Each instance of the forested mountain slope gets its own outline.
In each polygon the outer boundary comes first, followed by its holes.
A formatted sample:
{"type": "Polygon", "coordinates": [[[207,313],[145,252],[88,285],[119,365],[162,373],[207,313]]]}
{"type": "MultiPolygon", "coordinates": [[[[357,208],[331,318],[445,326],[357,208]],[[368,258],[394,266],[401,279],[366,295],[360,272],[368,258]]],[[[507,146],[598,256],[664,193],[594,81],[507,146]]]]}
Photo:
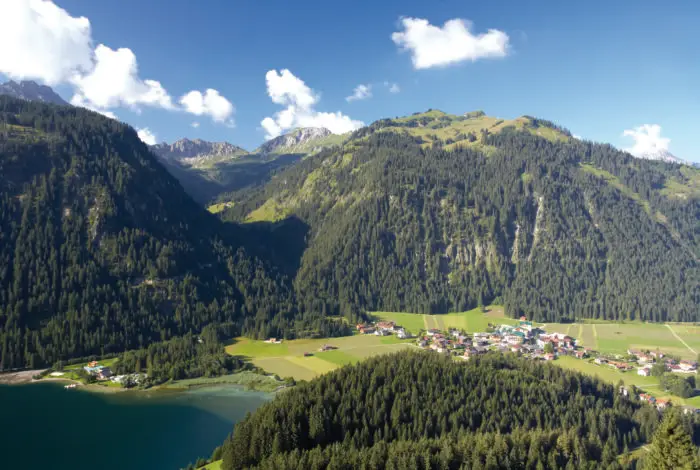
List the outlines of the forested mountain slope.
{"type": "Polygon", "coordinates": [[[305,329],[311,324],[325,333],[321,316],[296,314],[291,288],[268,254],[267,241],[252,228],[224,224],[195,203],[128,126],[84,109],[41,104],[0,96],[0,370],[21,367],[37,367],[61,359],[111,353],[139,347],[189,332],[197,333],[208,323],[231,323],[234,331],[252,334],[279,334],[280,330],[305,329]]]}
{"type": "Polygon", "coordinates": [[[478,112],[456,117],[433,110],[404,118],[382,120],[358,131],[340,145],[324,150],[274,176],[266,186],[232,195],[235,206],[223,214],[224,219],[242,222],[274,221],[283,226],[286,217],[297,217],[311,226],[294,284],[303,309],[354,316],[366,310],[433,312],[460,311],[490,302],[504,302],[510,315],[524,314],[541,322],[588,318],[700,321],[700,172],[692,167],[636,159],[607,145],[581,141],[551,123],[526,116],[506,122],[478,112]]]}
{"type": "MultiPolygon", "coordinates": [[[[622,397],[615,387],[586,376],[549,365],[498,354],[488,354],[461,364],[446,356],[423,352],[404,352],[371,359],[335,371],[281,394],[235,426],[234,431],[224,444],[222,469],[229,470],[246,468],[277,469],[370,468],[374,469],[541,468],[583,469],[622,468],[617,462],[617,455],[644,442],[651,437],[660,419],[657,410],[622,397]]],[[[700,425],[695,424],[695,433],[700,435],[700,425]]]]}

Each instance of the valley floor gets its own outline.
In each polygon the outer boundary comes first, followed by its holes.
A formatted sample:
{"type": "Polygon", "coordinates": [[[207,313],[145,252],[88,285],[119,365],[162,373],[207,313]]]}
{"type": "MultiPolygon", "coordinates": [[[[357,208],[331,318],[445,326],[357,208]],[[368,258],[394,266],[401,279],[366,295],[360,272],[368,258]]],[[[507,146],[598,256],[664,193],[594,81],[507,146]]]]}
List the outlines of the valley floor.
{"type": "MultiPolygon", "coordinates": [[[[401,340],[394,336],[358,335],[347,337],[282,341],[278,344],[238,337],[225,350],[230,354],[243,357],[267,372],[283,378],[291,377],[297,380],[309,380],[347,364],[353,364],[367,357],[417,347],[414,339],[401,340]],[[321,351],[324,345],[333,347],[326,351],[321,351]]],[[[629,349],[658,351],[689,360],[697,359],[700,348],[700,324],[656,324],[637,322],[608,322],[586,323],[548,323],[540,326],[550,332],[564,333],[575,338],[579,346],[592,349],[606,355],[625,355],[629,349]]],[[[433,329],[445,331],[454,328],[471,333],[485,331],[490,324],[517,324],[517,320],[504,317],[503,308],[499,306],[490,306],[484,311],[476,309],[467,312],[437,315],[396,312],[373,312],[376,320],[393,321],[414,335],[426,330],[433,329]]],[[[600,378],[615,385],[621,381],[626,385],[634,385],[657,398],[670,398],[676,404],[700,407],[700,395],[687,399],[671,396],[659,387],[659,378],[639,376],[636,369],[625,372],[593,363],[592,359],[584,360],[561,355],[553,364],[600,378]]]]}

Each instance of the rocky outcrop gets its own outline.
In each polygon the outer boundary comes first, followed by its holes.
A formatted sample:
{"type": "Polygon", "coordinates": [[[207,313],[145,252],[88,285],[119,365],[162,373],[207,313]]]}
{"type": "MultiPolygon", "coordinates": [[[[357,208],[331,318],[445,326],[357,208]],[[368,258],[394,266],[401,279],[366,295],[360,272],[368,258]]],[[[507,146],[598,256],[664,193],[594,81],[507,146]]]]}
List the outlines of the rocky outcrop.
{"type": "Polygon", "coordinates": [[[57,94],[49,86],[40,85],[33,81],[23,81],[19,82],[9,81],[0,85],[0,95],[9,95],[16,98],[32,101],[37,101],[54,104],[63,105],[69,104],[57,94]]]}
{"type": "Polygon", "coordinates": [[[276,153],[280,153],[286,150],[291,151],[312,141],[330,136],[332,134],[328,129],[322,128],[299,128],[287,134],[277,137],[266,142],[258,149],[258,153],[265,154],[276,153]]]}
{"type": "Polygon", "coordinates": [[[210,142],[199,139],[192,140],[184,138],[170,144],[164,143],[155,145],[151,147],[152,151],[158,156],[163,159],[172,162],[176,162],[188,166],[199,166],[205,164],[220,162],[238,158],[249,153],[240,147],[226,142],[210,142]]]}

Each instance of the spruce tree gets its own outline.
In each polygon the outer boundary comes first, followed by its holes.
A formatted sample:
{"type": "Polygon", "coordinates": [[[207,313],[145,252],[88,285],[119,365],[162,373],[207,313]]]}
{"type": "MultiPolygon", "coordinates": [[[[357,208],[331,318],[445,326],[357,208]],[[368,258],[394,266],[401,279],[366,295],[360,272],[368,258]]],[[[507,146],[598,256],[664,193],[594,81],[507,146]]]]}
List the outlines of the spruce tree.
{"type": "Polygon", "coordinates": [[[649,454],[645,458],[644,470],[700,470],[700,462],[698,458],[698,450],[693,444],[690,436],[684,427],[678,412],[670,412],[661,423],[654,436],[649,454]]]}

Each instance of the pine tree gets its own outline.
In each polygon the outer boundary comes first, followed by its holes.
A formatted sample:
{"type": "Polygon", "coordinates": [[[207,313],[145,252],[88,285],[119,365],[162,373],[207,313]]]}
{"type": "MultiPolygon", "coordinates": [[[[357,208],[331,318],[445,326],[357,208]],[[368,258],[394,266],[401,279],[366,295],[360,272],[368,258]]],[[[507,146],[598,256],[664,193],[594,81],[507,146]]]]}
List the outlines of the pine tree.
{"type": "Polygon", "coordinates": [[[644,470],[700,470],[700,462],[698,458],[697,448],[693,444],[690,436],[683,426],[679,413],[671,412],[666,417],[661,424],[654,436],[649,454],[646,456],[644,470]]]}

